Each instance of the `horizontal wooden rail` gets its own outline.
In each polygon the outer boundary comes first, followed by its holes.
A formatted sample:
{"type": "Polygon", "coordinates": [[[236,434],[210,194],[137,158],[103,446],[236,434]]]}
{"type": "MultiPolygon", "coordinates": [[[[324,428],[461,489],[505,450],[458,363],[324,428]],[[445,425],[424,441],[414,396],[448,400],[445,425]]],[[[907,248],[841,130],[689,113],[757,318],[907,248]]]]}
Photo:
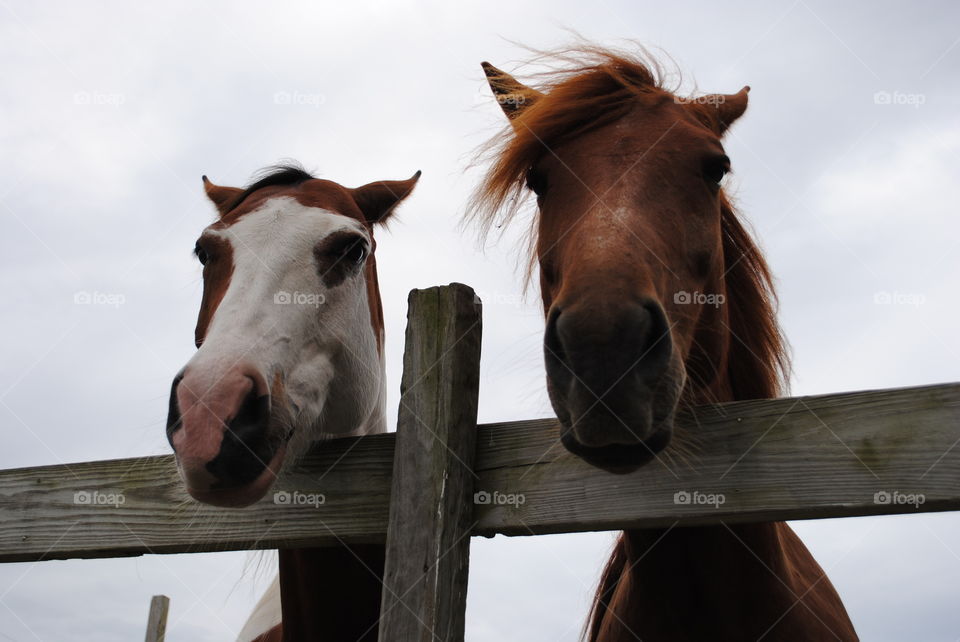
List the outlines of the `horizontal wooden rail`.
{"type": "MultiPolygon", "coordinates": [[[[678,422],[684,454],[664,455],[633,474],[615,475],[590,467],[561,448],[556,420],[535,420],[480,426],[477,440],[474,535],[520,535],[727,522],[762,521],[960,510],[960,383],[932,386],[734,403],[702,407],[678,422]]],[[[0,471],[0,562],[269,548],[384,540],[388,520],[394,434],[330,441],[289,474],[264,500],[247,509],[221,509],[198,504],[185,495],[171,456],[164,456],[28,468],[0,471]]]]}

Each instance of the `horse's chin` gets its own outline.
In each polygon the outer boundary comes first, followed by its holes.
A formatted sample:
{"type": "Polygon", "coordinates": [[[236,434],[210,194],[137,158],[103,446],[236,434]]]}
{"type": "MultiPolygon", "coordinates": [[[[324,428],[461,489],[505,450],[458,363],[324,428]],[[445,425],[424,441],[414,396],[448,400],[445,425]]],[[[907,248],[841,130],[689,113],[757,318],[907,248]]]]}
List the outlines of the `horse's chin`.
{"type": "Polygon", "coordinates": [[[249,506],[257,502],[267,494],[275,481],[282,467],[286,452],[286,445],[282,444],[277,450],[264,470],[251,482],[242,486],[217,488],[216,484],[203,488],[191,487],[189,476],[182,471],[187,491],[191,497],[202,503],[225,508],[240,508],[249,506]]]}
{"type": "Polygon", "coordinates": [[[616,444],[601,446],[586,446],[577,441],[572,431],[563,426],[561,440],[568,451],[593,466],[614,474],[626,474],[634,472],[656,458],[669,444],[673,433],[673,421],[669,420],[662,423],[644,440],[632,443],[616,444]]]}

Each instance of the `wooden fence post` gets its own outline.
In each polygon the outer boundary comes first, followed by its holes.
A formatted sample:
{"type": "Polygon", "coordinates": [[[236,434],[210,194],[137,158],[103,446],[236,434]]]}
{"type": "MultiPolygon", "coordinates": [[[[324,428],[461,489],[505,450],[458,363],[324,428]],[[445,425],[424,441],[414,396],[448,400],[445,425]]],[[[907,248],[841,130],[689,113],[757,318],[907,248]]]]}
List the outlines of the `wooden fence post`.
{"type": "Polygon", "coordinates": [[[481,306],[472,289],[460,283],[410,292],[400,403],[394,460],[379,638],[380,642],[463,641],[464,633],[470,538],[473,521],[473,497],[481,335],[481,306]]]}
{"type": "Polygon", "coordinates": [[[151,599],[145,638],[145,642],[163,642],[165,638],[166,625],[169,607],[169,597],[162,595],[156,595],[151,599]]]}

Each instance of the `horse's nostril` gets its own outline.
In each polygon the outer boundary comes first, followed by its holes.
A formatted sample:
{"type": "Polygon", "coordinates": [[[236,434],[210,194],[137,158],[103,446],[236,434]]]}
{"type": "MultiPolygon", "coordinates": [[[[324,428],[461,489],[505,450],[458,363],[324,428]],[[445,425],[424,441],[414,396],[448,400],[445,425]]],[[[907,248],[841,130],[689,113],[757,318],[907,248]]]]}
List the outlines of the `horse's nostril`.
{"type": "Polygon", "coordinates": [[[177,374],[172,383],[168,407],[168,414],[166,426],[166,434],[169,442],[173,448],[172,436],[181,427],[182,419],[177,396],[177,389],[184,376],[183,370],[177,374]]]}
{"type": "Polygon", "coordinates": [[[219,451],[216,457],[205,465],[207,470],[217,478],[223,487],[240,486],[251,482],[259,476],[267,466],[279,445],[270,435],[270,395],[258,395],[255,385],[244,400],[234,417],[227,422],[219,451]]]}
{"type": "Polygon", "coordinates": [[[661,419],[669,413],[670,386],[664,386],[671,374],[673,346],[668,321],[660,305],[651,299],[636,299],[632,301],[599,300],[584,296],[575,303],[550,311],[544,343],[548,390],[552,404],[561,423],[573,428],[584,444],[594,446],[609,443],[631,443],[649,436],[661,419]]]}
{"type": "Polygon", "coordinates": [[[565,361],[564,345],[558,331],[558,325],[561,314],[561,310],[556,306],[551,309],[547,319],[547,323],[544,338],[544,343],[545,351],[548,362],[552,360],[562,363],[565,361]]]}
{"type": "Polygon", "coordinates": [[[549,363],[551,359],[571,370],[573,374],[599,382],[610,379],[609,385],[627,374],[634,373],[650,383],[662,374],[670,359],[672,348],[669,325],[662,307],[653,300],[643,300],[634,303],[596,304],[583,303],[564,310],[551,311],[545,335],[545,346],[549,363]]]}
{"type": "Polygon", "coordinates": [[[227,425],[227,431],[242,440],[247,441],[255,439],[258,434],[262,433],[268,424],[270,413],[270,400],[268,395],[259,395],[255,385],[247,395],[237,412],[227,425]]]}
{"type": "Polygon", "coordinates": [[[639,353],[637,366],[641,375],[651,378],[659,377],[667,366],[671,357],[672,343],[670,336],[670,328],[663,307],[653,301],[648,301],[642,304],[637,323],[638,334],[641,338],[637,347],[639,353]]]}

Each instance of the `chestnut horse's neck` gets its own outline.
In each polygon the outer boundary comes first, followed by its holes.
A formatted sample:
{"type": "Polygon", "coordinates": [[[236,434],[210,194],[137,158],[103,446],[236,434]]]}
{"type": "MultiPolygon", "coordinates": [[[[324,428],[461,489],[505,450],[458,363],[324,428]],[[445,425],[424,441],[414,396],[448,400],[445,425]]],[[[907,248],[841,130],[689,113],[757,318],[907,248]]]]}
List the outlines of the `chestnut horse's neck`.
{"type": "Polygon", "coordinates": [[[784,523],[745,524],[629,531],[623,532],[601,580],[588,639],[592,642],[670,642],[678,640],[709,640],[719,642],[763,641],[784,642],[837,640],[848,642],[859,640],[839,596],[819,565],[794,532],[784,523]]]}
{"type": "MultiPolygon", "coordinates": [[[[803,640],[839,640],[846,642],[858,639],[841,601],[826,575],[794,532],[783,522],[624,531],[602,575],[587,632],[589,642],[712,640],[718,642],[752,640],[790,641],[803,640]]],[[[762,255],[732,209],[725,202],[722,216],[724,271],[711,286],[726,297],[724,305],[708,309],[697,328],[695,348],[687,360],[688,382],[683,401],[692,404],[774,397],[780,393],[787,364],[785,345],[775,318],[775,298],[770,273],[762,255]]]]}

